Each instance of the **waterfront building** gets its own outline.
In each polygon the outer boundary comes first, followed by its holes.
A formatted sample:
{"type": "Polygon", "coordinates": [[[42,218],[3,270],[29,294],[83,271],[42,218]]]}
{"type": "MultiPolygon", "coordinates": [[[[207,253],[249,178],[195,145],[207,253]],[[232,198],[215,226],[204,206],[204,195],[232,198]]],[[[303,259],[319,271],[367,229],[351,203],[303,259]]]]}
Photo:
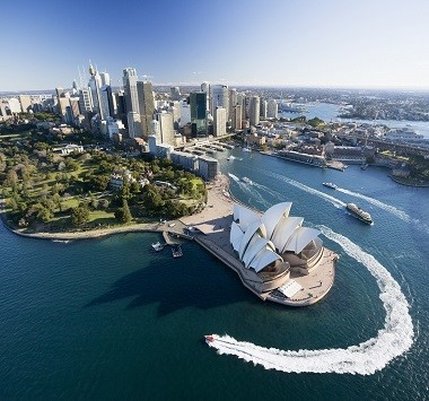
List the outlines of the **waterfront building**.
{"type": "Polygon", "coordinates": [[[278,117],[278,104],[276,100],[274,99],[269,99],[267,103],[267,117],[270,118],[277,119],[278,117]]]}
{"type": "Polygon", "coordinates": [[[250,98],[249,111],[249,115],[250,125],[253,126],[258,125],[260,121],[260,98],[257,96],[253,96],[250,98]]]}
{"type": "Polygon", "coordinates": [[[142,133],[143,137],[147,137],[151,132],[151,126],[155,109],[155,105],[153,93],[152,83],[148,81],[137,81],[137,93],[139,110],[140,118],[142,126],[142,133]]]}
{"type": "Polygon", "coordinates": [[[224,85],[212,85],[211,88],[211,113],[213,116],[217,107],[221,107],[225,108],[227,114],[226,117],[227,121],[228,119],[229,99],[229,95],[228,86],[224,85]]]}
{"type": "Polygon", "coordinates": [[[226,113],[226,109],[223,107],[218,107],[215,109],[214,120],[214,136],[221,136],[226,135],[227,131],[226,130],[227,117],[226,113]]]}
{"type": "Polygon", "coordinates": [[[202,92],[194,92],[190,94],[190,107],[191,117],[192,129],[194,136],[203,135],[207,134],[207,122],[206,118],[207,108],[207,98],[206,93],[202,92]]]}
{"type": "Polygon", "coordinates": [[[199,158],[195,155],[190,153],[176,151],[172,151],[170,155],[171,161],[176,165],[181,167],[186,170],[191,172],[195,172],[198,171],[199,158]]]}
{"type": "Polygon", "coordinates": [[[198,161],[198,174],[207,181],[213,180],[217,175],[219,172],[219,164],[218,160],[211,157],[205,156],[199,156],[198,161]]]}

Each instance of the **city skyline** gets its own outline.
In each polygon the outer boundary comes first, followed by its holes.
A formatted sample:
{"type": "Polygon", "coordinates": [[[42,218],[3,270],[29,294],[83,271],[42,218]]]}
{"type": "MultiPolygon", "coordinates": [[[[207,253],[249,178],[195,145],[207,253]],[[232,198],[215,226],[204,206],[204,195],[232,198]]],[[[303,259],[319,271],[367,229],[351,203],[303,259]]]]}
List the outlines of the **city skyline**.
{"type": "Polygon", "coordinates": [[[71,86],[71,79],[78,79],[77,67],[88,64],[89,59],[102,71],[107,69],[112,75],[112,86],[121,86],[123,67],[135,67],[140,77],[148,76],[155,85],[198,85],[204,81],[232,85],[333,87],[362,88],[429,88],[429,52],[424,44],[429,32],[425,19],[429,6],[424,0],[414,0],[410,2],[381,0],[374,4],[367,0],[357,3],[332,0],[324,3],[269,0],[262,4],[256,1],[238,1],[231,4],[223,0],[207,2],[188,1],[185,5],[172,1],[161,3],[130,1],[120,6],[111,1],[104,2],[102,7],[77,0],[72,11],[63,1],[48,5],[41,11],[40,5],[24,0],[17,3],[3,4],[4,29],[11,37],[4,44],[4,54],[9,55],[0,61],[0,91],[38,90],[71,86]]]}

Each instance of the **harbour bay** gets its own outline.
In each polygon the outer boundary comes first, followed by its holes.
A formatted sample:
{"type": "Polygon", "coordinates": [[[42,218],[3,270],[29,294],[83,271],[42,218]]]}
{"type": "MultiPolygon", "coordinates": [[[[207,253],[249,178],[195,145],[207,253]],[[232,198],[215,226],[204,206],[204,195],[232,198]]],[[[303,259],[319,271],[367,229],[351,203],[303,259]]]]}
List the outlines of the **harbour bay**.
{"type": "Polygon", "coordinates": [[[427,383],[428,359],[424,351],[428,344],[427,327],[429,320],[425,290],[427,286],[427,250],[422,244],[427,243],[429,234],[423,223],[429,220],[428,190],[412,188],[398,190],[385,171],[369,168],[366,172],[352,166],[344,173],[298,165],[254,153],[246,154],[237,149],[231,152],[236,158],[228,162],[229,151],[218,155],[223,171],[252,180],[253,184],[231,181],[231,190],[235,197],[261,210],[281,200],[294,202],[293,211],[315,226],[324,225],[345,236],[378,259],[399,283],[408,301],[416,335],[411,350],[372,376],[292,374],[264,370],[229,356],[219,356],[203,343],[202,336],[213,331],[264,346],[291,350],[345,347],[373,338],[383,326],[385,317],[376,282],[365,268],[343,252],[340,246],[324,237],[324,241],[341,256],[334,287],[325,300],[312,307],[296,310],[261,302],[243,287],[234,273],[193,243],[185,243],[183,259],[173,260],[168,252],[155,254],[150,251],[150,243],[158,237],[151,234],[125,234],[98,240],[78,241],[65,244],[18,238],[1,226],[2,282],[0,309],[2,315],[3,337],[0,346],[2,383],[0,398],[15,400],[56,399],[204,399],[208,400],[245,398],[250,399],[359,399],[370,391],[373,399],[424,400],[427,383]],[[302,185],[345,202],[355,201],[370,211],[375,221],[372,227],[364,226],[316,192],[308,192],[302,185]],[[332,181],[350,193],[331,191],[320,186],[322,181],[332,181]],[[352,194],[363,194],[392,208],[384,208],[352,194]],[[412,220],[404,221],[396,211],[404,212],[412,220]]]}

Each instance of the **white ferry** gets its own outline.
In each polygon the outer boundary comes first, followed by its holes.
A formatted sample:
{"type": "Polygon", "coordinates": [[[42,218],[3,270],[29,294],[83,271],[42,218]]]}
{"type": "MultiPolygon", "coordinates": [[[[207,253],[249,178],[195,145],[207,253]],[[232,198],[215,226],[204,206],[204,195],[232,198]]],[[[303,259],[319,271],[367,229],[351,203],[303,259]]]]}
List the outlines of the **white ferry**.
{"type": "Polygon", "coordinates": [[[372,218],[370,214],[359,207],[356,204],[352,203],[347,203],[346,208],[351,214],[353,216],[365,223],[371,225],[373,222],[372,218]]]}

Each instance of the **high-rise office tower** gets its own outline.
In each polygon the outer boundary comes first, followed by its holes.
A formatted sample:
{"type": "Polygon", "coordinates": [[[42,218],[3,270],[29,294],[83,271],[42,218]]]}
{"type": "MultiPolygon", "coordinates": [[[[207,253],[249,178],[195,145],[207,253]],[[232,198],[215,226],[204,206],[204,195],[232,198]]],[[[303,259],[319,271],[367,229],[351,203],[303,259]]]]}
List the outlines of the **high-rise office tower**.
{"type": "Polygon", "coordinates": [[[237,105],[241,106],[242,116],[242,121],[246,119],[246,98],[244,93],[237,93],[237,105]]]}
{"type": "Polygon", "coordinates": [[[253,126],[258,125],[260,121],[260,98],[257,96],[252,96],[250,99],[249,111],[249,115],[250,125],[253,126]]]}
{"type": "Polygon", "coordinates": [[[126,113],[132,112],[137,113],[139,112],[139,106],[137,90],[137,78],[138,80],[136,69],[132,68],[127,68],[123,70],[123,80],[125,103],[126,109],[126,113]]]}
{"type": "Polygon", "coordinates": [[[142,128],[141,124],[140,115],[139,113],[131,112],[130,111],[127,115],[127,121],[129,137],[131,138],[142,137],[142,128]]]}
{"type": "Polygon", "coordinates": [[[276,100],[274,99],[269,99],[269,100],[267,104],[267,117],[277,119],[278,117],[278,104],[276,100]]]}
{"type": "Polygon", "coordinates": [[[101,104],[102,114],[105,120],[108,117],[113,117],[115,113],[114,110],[114,101],[111,86],[107,85],[103,85],[100,90],[101,94],[100,99],[101,97],[101,104]]]}
{"type": "Polygon", "coordinates": [[[180,88],[177,86],[175,87],[171,87],[170,90],[170,95],[172,100],[180,100],[181,96],[180,88]]]}
{"type": "Polygon", "coordinates": [[[110,76],[108,72],[101,72],[100,75],[102,85],[106,85],[110,86],[111,84],[110,76]]]}
{"type": "Polygon", "coordinates": [[[104,119],[101,101],[101,91],[102,81],[100,75],[96,69],[90,63],[89,69],[90,77],[88,85],[92,93],[93,105],[94,112],[99,113],[100,119],[104,119]]]}
{"type": "Polygon", "coordinates": [[[240,105],[236,105],[233,110],[232,117],[231,115],[232,125],[232,129],[235,130],[241,130],[242,128],[242,116],[243,118],[242,106],[240,105]]]}
{"type": "Polygon", "coordinates": [[[19,101],[23,112],[27,112],[31,109],[32,103],[32,101],[30,95],[19,95],[19,101]]]}
{"type": "Polygon", "coordinates": [[[227,115],[226,117],[228,121],[229,98],[229,96],[228,87],[225,85],[212,85],[211,88],[211,112],[213,116],[217,107],[221,107],[225,108],[227,115]]]}
{"type": "Polygon", "coordinates": [[[137,88],[139,112],[141,120],[142,129],[143,137],[148,137],[151,133],[151,126],[155,109],[155,106],[153,92],[152,83],[148,81],[137,81],[137,88]]]}
{"type": "Polygon", "coordinates": [[[207,122],[206,118],[207,108],[207,96],[205,92],[194,92],[190,94],[191,124],[192,122],[192,127],[194,135],[201,135],[207,133],[207,122]]]}
{"type": "Polygon", "coordinates": [[[79,97],[79,105],[81,114],[83,114],[86,112],[91,112],[93,109],[92,93],[89,88],[83,88],[80,90],[79,97]]]}
{"type": "Polygon", "coordinates": [[[237,104],[237,90],[235,89],[229,89],[229,101],[228,103],[229,107],[228,112],[228,116],[229,120],[232,120],[232,116],[234,111],[234,109],[237,104]]]}
{"type": "Polygon", "coordinates": [[[267,116],[267,101],[263,99],[261,99],[260,102],[260,117],[262,120],[266,120],[267,116]]]}
{"type": "Polygon", "coordinates": [[[159,127],[160,133],[161,143],[170,145],[175,146],[175,133],[173,123],[173,117],[172,113],[166,111],[157,114],[157,119],[159,123],[159,127]]]}
{"type": "Polygon", "coordinates": [[[207,97],[206,102],[206,106],[208,111],[210,111],[211,104],[210,91],[210,83],[208,82],[203,82],[201,85],[201,92],[207,93],[206,94],[207,97]]]}
{"type": "Polygon", "coordinates": [[[174,101],[169,103],[168,111],[172,113],[173,115],[174,129],[177,130],[179,129],[179,126],[181,118],[181,111],[180,102],[178,101],[174,101]]]}
{"type": "Polygon", "coordinates": [[[215,109],[214,120],[214,136],[221,136],[226,135],[226,122],[227,124],[226,109],[223,107],[218,107],[215,109]]]}

